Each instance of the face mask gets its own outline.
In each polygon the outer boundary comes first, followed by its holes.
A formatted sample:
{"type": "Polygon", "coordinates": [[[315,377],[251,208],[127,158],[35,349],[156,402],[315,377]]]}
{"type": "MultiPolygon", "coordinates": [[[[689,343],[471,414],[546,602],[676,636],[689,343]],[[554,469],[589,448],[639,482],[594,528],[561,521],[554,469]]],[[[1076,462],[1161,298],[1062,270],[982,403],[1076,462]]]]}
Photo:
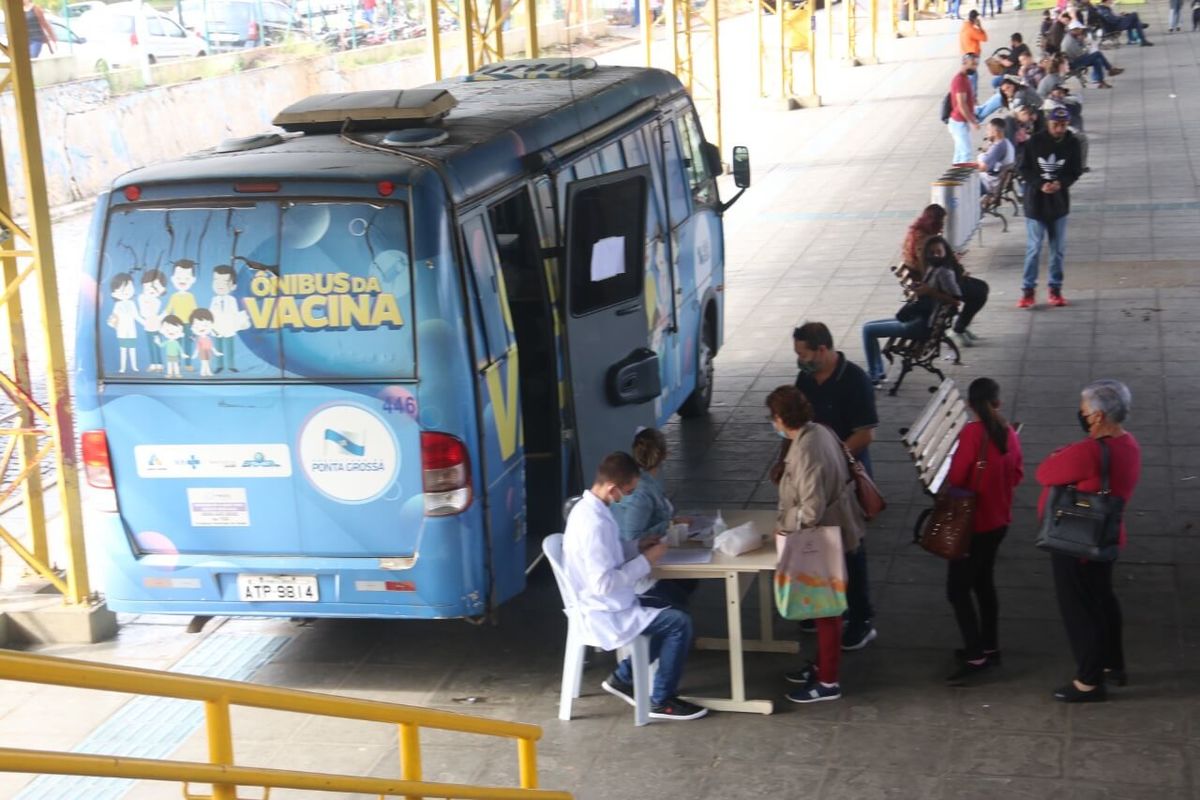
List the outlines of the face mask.
{"type": "Polygon", "coordinates": [[[936,267],[940,267],[945,265],[947,261],[947,257],[943,255],[944,256],[930,256],[927,260],[929,264],[936,267]]]}
{"type": "Polygon", "coordinates": [[[787,439],[790,438],[785,430],[778,430],[777,428],[776,432],[779,437],[783,439],[787,439]]]}
{"type": "Polygon", "coordinates": [[[802,373],[809,374],[814,373],[819,370],[819,365],[817,361],[807,361],[797,358],[797,367],[802,373]]]}
{"type": "Polygon", "coordinates": [[[1088,420],[1088,416],[1084,415],[1082,411],[1077,410],[1077,418],[1080,426],[1084,433],[1090,435],[1091,429],[1091,425],[1088,420]]]}
{"type": "Polygon", "coordinates": [[[975,69],[969,69],[965,72],[968,76],[972,76],[977,74],[977,70],[975,69]]]}

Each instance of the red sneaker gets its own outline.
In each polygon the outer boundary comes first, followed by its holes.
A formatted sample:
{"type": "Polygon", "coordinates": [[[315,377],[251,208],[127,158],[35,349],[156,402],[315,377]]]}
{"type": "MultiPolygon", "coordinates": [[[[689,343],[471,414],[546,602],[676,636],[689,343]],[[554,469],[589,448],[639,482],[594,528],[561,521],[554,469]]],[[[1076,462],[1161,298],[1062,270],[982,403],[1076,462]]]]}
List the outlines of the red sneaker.
{"type": "Polygon", "coordinates": [[[1022,309],[1026,309],[1033,308],[1035,304],[1035,294],[1033,290],[1024,290],[1022,296],[1017,304],[1017,308],[1022,309]]]}
{"type": "Polygon", "coordinates": [[[1055,307],[1063,307],[1068,305],[1068,301],[1062,295],[1061,290],[1051,288],[1049,295],[1049,305],[1055,307]]]}

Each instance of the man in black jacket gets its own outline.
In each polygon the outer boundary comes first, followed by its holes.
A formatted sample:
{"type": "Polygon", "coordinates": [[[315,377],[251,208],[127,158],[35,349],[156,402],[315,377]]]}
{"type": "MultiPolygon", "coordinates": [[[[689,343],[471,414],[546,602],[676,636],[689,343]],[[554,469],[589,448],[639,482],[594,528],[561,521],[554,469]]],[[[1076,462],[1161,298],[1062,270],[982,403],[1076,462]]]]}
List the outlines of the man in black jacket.
{"type": "Polygon", "coordinates": [[[1057,105],[1047,113],[1047,129],[1034,135],[1026,142],[1020,164],[1020,170],[1025,186],[1024,200],[1027,232],[1027,244],[1021,297],[1018,308],[1032,308],[1035,303],[1035,289],[1038,276],[1042,239],[1049,238],[1049,302],[1051,306],[1066,306],[1067,302],[1062,294],[1066,225],[1070,209],[1069,188],[1082,174],[1082,166],[1079,142],[1068,130],[1070,114],[1067,108],[1057,105]]]}

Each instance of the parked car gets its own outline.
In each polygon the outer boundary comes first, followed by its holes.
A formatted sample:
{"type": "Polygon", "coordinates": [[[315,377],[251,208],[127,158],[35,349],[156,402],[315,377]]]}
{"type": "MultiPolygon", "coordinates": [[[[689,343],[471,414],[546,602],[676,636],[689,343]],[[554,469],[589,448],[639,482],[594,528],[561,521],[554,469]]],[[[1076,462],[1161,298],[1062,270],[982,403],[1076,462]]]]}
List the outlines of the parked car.
{"type": "MultiPolygon", "coordinates": [[[[75,21],[70,22],[52,13],[45,12],[45,16],[55,35],[56,40],[53,53],[47,48],[43,48],[40,58],[46,58],[54,56],[68,55],[75,59],[77,67],[77,74],[83,75],[104,71],[109,65],[104,48],[88,39],[79,32],[75,21]]],[[[7,45],[8,40],[5,19],[0,12],[0,41],[7,45]]]]}
{"type": "Polygon", "coordinates": [[[77,24],[80,31],[87,39],[103,47],[108,55],[109,65],[113,67],[136,65],[145,51],[151,64],[171,58],[192,58],[206,55],[209,48],[202,38],[186,30],[175,21],[145,5],[140,8],[145,20],[144,35],[139,29],[137,23],[138,4],[131,2],[117,2],[88,11],[79,18],[77,24]],[[147,41],[139,40],[143,34],[147,41]]]}
{"type": "Polygon", "coordinates": [[[185,26],[207,41],[211,52],[222,52],[252,47],[275,45],[297,36],[307,38],[307,27],[298,14],[286,5],[276,0],[183,0],[179,8],[185,26]]]}
{"type": "Polygon", "coordinates": [[[66,16],[71,19],[75,19],[92,10],[103,7],[107,4],[94,0],[86,0],[82,2],[71,3],[66,6],[66,16]]]}

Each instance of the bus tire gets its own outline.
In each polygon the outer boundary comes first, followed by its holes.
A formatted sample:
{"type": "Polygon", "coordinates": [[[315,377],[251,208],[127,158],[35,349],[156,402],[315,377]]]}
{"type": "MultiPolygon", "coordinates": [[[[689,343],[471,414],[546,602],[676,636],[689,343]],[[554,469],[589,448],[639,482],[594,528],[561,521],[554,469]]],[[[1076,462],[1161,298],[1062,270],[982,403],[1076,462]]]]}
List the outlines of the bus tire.
{"type": "Polygon", "coordinates": [[[697,383],[695,388],[679,409],[680,416],[686,419],[706,415],[710,407],[713,389],[715,368],[714,363],[715,354],[716,324],[714,312],[710,305],[705,317],[703,331],[697,357],[697,383]]]}

